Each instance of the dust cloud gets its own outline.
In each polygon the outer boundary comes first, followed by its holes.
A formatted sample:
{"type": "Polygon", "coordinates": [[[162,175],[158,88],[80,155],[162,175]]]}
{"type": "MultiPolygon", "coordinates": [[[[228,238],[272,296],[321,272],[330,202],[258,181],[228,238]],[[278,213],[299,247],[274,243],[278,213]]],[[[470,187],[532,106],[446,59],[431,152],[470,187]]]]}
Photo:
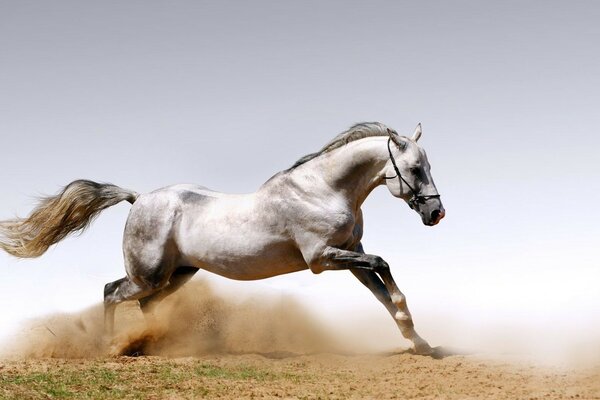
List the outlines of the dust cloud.
{"type": "Polygon", "coordinates": [[[274,356],[292,353],[309,353],[334,350],[335,339],[290,296],[256,295],[240,300],[236,293],[215,293],[207,281],[194,280],[156,306],[152,319],[145,319],[136,302],[126,302],[117,307],[114,336],[109,340],[103,332],[103,306],[98,305],[78,313],[53,315],[30,321],[17,333],[17,338],[3,346],[2,356],[10,358],[36,358],[45,357],[68,358],[91,358],[115,355],[195,356],[218,353],[260,353],[274,356]]]}
{"type": "MultiPolygon", "coordinates": [[[[349,354],[404,352],[411,344],[403,338],[390,317],[380,304],[368,296],[334,302],[318,298],[303,298],[303,304],[290,294],[281,295],[268,290],[252,291],[229,287],[215,287],[205,278],[190,282],[158,305],[152,319],[145,319],[136,302],[125,302],[117,307],[114,336],[104,335],[102,304],[75,313],[50,315],[29,321],[0,346],[0,358],[94,358],[119,355],[150,355],[170,357],[200,356],[211,354],[237,354],[256,353],[276,358],[290,355],[326,352],[349,354]],[[309,304],[319,304],[318,308],[308,308],[309,304]]],[[[564,317],[562,328],[547,322],[506,314],[504,318],[471,313],[456,314],[433,314],[434,304],[414,313],[416,326],[421,335],[450,355],[474,355],[485,358],[509,360],[523,360],[537,364],[576,367],[595,367],[600,365],[600,325],[590,318],[567,321],[564,317]]]]}

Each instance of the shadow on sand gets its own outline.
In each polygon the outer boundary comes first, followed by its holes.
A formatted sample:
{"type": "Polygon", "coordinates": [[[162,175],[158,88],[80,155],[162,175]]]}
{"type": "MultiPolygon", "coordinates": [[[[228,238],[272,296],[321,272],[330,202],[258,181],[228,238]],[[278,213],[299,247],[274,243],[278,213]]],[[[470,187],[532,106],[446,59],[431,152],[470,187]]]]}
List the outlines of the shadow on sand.
{"type": "MultiPolygon", "coordinates": [[[[393,351],[371,353],[365,352],[351,352],[340,350],[319,351],[305,352],[278,351],[264,352],[256,351],[238,352],[234,351],[220,352],[219,351],[206,353],[216,355],[257,355],[269,359],[276,360],[301,357],[306,356],[331,355],[347,357],[376,356],[388,357],[407,354],[413,355],[417,355],[413,349],[401,349],[393,351]]],[[[142,337],[137,340],[131,342],[116,355],[130,357],[139,357],[153,354],[146,351],[148,337],[142,337]]],[[[474,353],[461,349],[438,346],[433,348],[432,354],[424,354],[420,356],[432,358],[437,360],[452,356],[466,356],[474,353]]]]}
{"type": "MultiPolygon", "coordinates": [[[[439,346],[431,348],[433,351],[429,354],[422,354],[423,357],[429,357],[435,359],[443,359],[447,357],[454,356],[464,356],[469,355],[474,353],[467,351],[463,349],[454,348],[439,346]]],[[[393,356],[397,355],[406,354],[417,355],[413,349],[405,349],[401,350],[381,353],[381,355],[388,356],[393,356]]]]}

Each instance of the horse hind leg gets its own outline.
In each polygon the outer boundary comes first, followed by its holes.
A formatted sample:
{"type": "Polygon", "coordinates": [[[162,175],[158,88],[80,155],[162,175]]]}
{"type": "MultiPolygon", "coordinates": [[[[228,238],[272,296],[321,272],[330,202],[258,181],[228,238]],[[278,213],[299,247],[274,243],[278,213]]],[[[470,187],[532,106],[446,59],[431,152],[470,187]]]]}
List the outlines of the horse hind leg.
{"type": "Polygon", "coordinates": [[[155,308],[162,300],[176,291],[193,277],[198,270],[196,267],[182,266],[177,268],[169,278],[169,283],[164,288],[138,300],[141,309],[147,319],[151,319],[151,316],[155,308]]]}
{"type": "Polygon", "coordinates": [[[120,285],[129,278],[125,277],[115,281],[107,283],[104,287],[104,328],[105,334],[112,335],[114,328],[114,319],[115,309],[117,304],[113,300],[114,294],[120,285]]]}
{"type": "Polygon", "coordinates": [[[114,331],[114,319],[116,306],[121,303],[128,300],[136,300],[150,295],[154,292],[162,288],[159,286],[152,286],[147,284],[134,282],[129,277],[125,277],[105,285],[104,292],[104,328],[106,333],[112,336],[114,331]]]}

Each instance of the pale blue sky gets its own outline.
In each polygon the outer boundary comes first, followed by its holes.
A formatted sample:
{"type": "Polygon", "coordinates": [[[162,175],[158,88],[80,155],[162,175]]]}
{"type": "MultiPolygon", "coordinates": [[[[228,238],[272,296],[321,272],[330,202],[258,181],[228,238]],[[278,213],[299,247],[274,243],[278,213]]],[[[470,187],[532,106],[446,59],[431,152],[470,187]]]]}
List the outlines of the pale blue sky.
{"type": "MultiPolygon", "coordinates": [[[[173,183],[196,182],[221,191],[248,192],[304,154],[312,152],[355,122],[377,120],[409,135],[418,122],[423,122],[423,140],[448,214],[444,222],[432,229],[424,226],[407,206],[380,189],[365,204],[365,248],[388,259],[426,335],[438,343],[456,340],[441,333],[468,330],[473,338],[488,325],[535,323],[536,329],[556,329],[557,314],[598,334],[598,246],[599,162],[600,88],[600,6],[596,1],[416,2],[160,2],[0,1],[0,134],[3,149],[0,159],[0,219],[29,212],[32,194],[51,193],[75,178],[107,181],[142,192],[173,183]]],[[[55,310],[75,310],[101,300],[103,283],[123,276],[120,240],[129,205],[123,204],[105,212],[82,237],[67,240],[37,260],[17,261],[0,253],[0,304],[12,305],[0,315],[0,334],[14,328],[21,319],[55,310]]],[[[381,323],[392,325],[382,308],[348,273],[327,273],[317,277],[304,272],[254,284],[325,299],[334,287],[341,297],[332,310],[356,303],[370,313],[381,313],[381,323]]]]}

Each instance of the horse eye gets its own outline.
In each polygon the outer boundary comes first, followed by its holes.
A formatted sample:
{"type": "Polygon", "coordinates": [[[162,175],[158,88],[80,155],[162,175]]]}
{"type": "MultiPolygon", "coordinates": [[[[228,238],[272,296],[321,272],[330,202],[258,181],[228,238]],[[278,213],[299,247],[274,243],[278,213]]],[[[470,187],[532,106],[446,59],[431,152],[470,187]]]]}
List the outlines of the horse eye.
{"type": "Polygon", "coordinates": [[[410,172],[415,176],[419,176],[420,174],[420,168],[416,167],[414,167],[410,169],[410,172]]]}

